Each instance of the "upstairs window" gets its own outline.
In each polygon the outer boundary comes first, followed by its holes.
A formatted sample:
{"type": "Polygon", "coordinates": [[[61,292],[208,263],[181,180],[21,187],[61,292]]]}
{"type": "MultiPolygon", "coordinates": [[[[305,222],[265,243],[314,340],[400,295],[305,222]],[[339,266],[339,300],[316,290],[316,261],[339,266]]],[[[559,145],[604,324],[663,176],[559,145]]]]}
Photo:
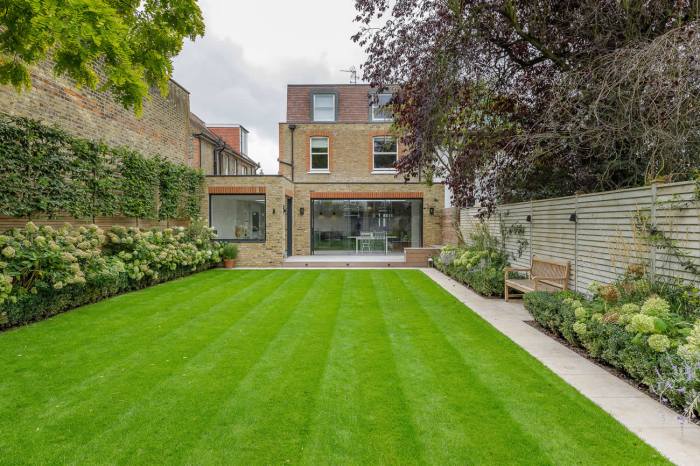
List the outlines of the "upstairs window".
{"type": "Polygon", "coordinates": [[[329,138],[325,137],[312,137],[310,143],[310,171],[315,172],[329,172],[329,138]]]}
{"type": "Polygon", "coordinates": [[[396,138],[389,136],[373,137],[373,167],[374,171],[395,172],[395,164],[397,160],[397,143],[396,138]]]}
{"type": "Polygon", "coordinates": [[[393,121],[393,115],[390,108],[389,103],[392,97],[392,94],[378,94],[376,97],[376,101],[372,105],[372,121],[383,122],[393,121]]]}
{"type": "Polygon", "coordinates": [[[331,122],[335,121],[336,105],[336,98],[335,94],[315,94],[313,97],[313,120],[320,122],[331,122]]]}

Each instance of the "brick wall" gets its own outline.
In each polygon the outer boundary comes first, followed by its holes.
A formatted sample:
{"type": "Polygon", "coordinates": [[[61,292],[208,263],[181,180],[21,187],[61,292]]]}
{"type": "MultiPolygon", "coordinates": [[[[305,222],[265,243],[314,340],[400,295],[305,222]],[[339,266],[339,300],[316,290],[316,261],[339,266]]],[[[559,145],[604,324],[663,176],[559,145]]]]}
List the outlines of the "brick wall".
{"type": "Polygon", "coordinates": [[[360,122],[369,123],[369,95],[372,87],[362,84],[355,85],[345,84],[339,85],[288,85],[287,92],[287,123],[307,123],[312,122],[311,103],[312,93],[333,93],[337,95],[337,122],[341,123],[360,122]]]}
{"type": "MultiPolygon", "coordinates": [[[[391,125],[387,123],[339,123],[331,124],[318,123],[314,124],[298,124],[294,133],[294,182],[362,182],[403,183],[403,177],[392,174],[381,174],[373,173],[373,137],[378,136],[391,135],[391,125]],[[316,136],[329,137],[329,161],[330,173],[310,173],[310,138],[316,136]]],[[[280,123],[279,131],[280,139],[280,160],[292,163],[292,132],[288,127],[288,123],[280,123]]],[[[280,162],[279,173],[291,178],[291,168],[280,162]]],[[[398,156],[402,156],[402,148],[398,146],[398,156]]]]}
{"type": "Polygon", "coordinates": [[[300,183],[294,185],[294,196],[293,247],[295,255],[311,255],[311,198],[318,198],[418,198],[423,199],[423,246],[430,246],[442,243],[442,221],[441,216],[444,206],[444,185],[438,183],[431,186],[417,183],[345,184],[314,184],[300,183]],[[304,207],[305,211],[304,215],[300,214],[299,207],[304,207]],[[432,207],[434,214],[429,214],[432,207]]]}
{"type": "MultiPolygon", "coordinates": [[[[286,216],[285,212],[286,194],[292,190],[292,184],[281,176],[264,176],[207,177],[208,191],[213,194],[258,193],[264,193],[266,202],[265,216],[266,224],[266,242],[244,243],[237,243],[239,247],[239,256],[236,263],[240,266],[268,267],[281,265],[284,260],[286,248],[286,216]]],[[[202,211],[207,219],[209,215],[209,194],[203,197],[202,211]]]]}
{"type": "Polygon", "coordinates": [[[229,127],[207,126],[210,131],[220,137],[231,147],[236,151],[240,153],[241,149],[240,131],[240,127],[229,127]]]}
{"type": "Polygon", "coordinates": [[[67,78],[55,78],[47,63],[32,70],[32,90],[18,94],[12,86],[0,85],[0,110],[13,115],[29,117],[60,127],[72,134],[89,139],[102,140],[111,146],[127,146],[146,155],[159,154],[176,163],[188,163],[192,155],[192,146],[189,122],[189,93],[183,88],[171,81],[169,85],[169,95],[163,98],[157,90],[151,91],[151,99],[144,103],[143,117],[136,118],[132,110],[126,110],[108,94],[87,89],[76,89],[67,78]]]}
{"type": "Polygon", "coordinates": [[[442,215],[442,245],[456,245],[460,242],[458,234],[459,222],[459,217],[460,211],[456,208],[453,207],[449,208],[444,208],[442,215]]]}

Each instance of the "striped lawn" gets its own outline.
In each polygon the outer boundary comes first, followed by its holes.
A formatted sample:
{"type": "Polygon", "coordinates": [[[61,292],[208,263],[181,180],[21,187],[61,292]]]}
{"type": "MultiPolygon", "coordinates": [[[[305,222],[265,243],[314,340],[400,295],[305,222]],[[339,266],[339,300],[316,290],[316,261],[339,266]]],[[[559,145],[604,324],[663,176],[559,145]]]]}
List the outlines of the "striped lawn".
{"type": "Polygon", "coordinates": [[[211,271],[87,306],[30,326],[0,333],[0,464],[282,464],[646,464],[665,463],[657,453],[417,270],[241,270],[211,271]]]}

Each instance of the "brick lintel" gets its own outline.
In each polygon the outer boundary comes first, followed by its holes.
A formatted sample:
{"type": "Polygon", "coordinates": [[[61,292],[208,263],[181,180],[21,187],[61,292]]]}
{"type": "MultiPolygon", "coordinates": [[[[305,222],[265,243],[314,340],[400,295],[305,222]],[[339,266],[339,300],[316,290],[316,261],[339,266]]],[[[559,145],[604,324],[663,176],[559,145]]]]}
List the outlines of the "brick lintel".
{"type": "Polygon", "coordinates": [[[310,199],[421,199],[424,197],[422,192],[375,192],[310,192],[310,199]]]}
{"type": "Polygon", "coordinates": [[[266,190],[265,186],[211,186],[207,189],[209,194],[265,194],[266,190]]]}

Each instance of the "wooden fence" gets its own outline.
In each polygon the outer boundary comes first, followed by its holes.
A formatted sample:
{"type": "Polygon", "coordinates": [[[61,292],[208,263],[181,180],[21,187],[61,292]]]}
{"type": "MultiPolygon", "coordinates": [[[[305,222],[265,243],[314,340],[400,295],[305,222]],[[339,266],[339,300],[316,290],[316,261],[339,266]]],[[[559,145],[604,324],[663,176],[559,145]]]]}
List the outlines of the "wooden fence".
{"type": "MultiPolygon", "coordinates": [[[[489,230],[499,238],[506,236],[506,248],[512,256],[511,262],[517,266],[528,266],[533,255],[570,260],[572,272],[570,289],[585,291],[592,281],[610,282],[624,272],[630,263],[643,263],[652,276],[698,281],[698,276],[687,272],[685,265],[689,263],[700,266],[700,206],[696,183],[657,184],[646,187],[503,205],[485,221],[489,230]],[[649,244],[640,233],[640,218],[645,219],[642,223],[657,229],[679,249],[673,253],[666,247],[649,244]]],[[[460,212],[460,229],[467,242],[480,220],[477,218],[478,208],[467,208],[460,212]]]]}

